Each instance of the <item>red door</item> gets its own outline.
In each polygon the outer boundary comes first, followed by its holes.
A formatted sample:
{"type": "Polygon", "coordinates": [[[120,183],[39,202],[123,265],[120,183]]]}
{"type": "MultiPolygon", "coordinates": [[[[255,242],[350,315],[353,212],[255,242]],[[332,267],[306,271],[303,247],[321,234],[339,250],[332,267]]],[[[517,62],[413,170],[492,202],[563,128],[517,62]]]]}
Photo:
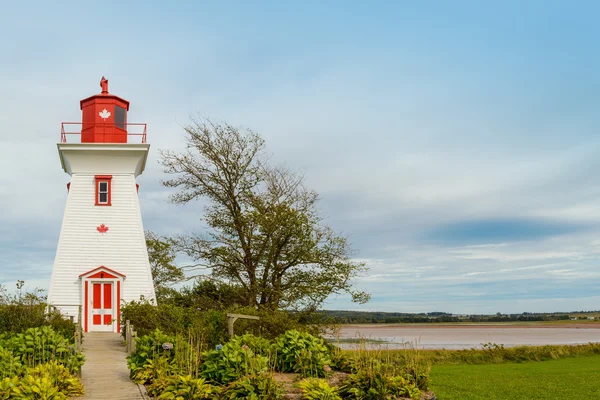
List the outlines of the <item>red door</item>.
{"type": "Polygon", "coordinates": [[[92,283],[92,312],[91,331],[112,331],[113,319],[113,282],[108,283],[92,283]]]}

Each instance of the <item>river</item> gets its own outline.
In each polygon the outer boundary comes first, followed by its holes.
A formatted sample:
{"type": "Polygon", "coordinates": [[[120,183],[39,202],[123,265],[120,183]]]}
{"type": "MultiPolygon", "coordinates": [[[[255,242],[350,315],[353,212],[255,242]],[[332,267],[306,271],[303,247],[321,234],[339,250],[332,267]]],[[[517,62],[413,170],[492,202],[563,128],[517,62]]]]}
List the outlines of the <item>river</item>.
{"type": "Polygon", "coordinates": [[[600,342],[600,323],[580,323],[578,324],[527,324],[520,325],[512,324],[448,325],[414,324],[384,325],[343,325],[338,334],[327,336],[331,341],[338,344],[343,348],[356,348],[358,344],[348,342],[361,338],[366,340],[362,343],[370,348],[384,348],[393,349],[409,347],[414,347],[422,349],[452,349],[481,348],[483,343],[490,343],[501,344],[507,347],[523,345],[544,345],[583,344],[591,342],[600,342]]]}

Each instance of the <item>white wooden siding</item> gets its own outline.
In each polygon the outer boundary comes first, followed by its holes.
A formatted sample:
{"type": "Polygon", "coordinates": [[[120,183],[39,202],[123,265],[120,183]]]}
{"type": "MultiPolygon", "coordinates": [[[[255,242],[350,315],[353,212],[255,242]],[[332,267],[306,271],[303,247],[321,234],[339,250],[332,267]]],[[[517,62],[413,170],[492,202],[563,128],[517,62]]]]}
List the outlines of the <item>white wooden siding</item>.
{"type": "MultiPolygon", "coordinates": [[[[83,304],[80,275],[100,266],[104,266],[125,275],[122,291],[122,301],[140,300],[140,296],[150,300],[155,300],[155,294],[144,236],[144,232],[136,187],[135,175],[137,171],[114,173],[112,168],[102,168],[98,166],[98,155],[89,159],[99,169],[93,173],[72,171],[71,182],[51,279],[48,300],[50,304],[83,304]],[[112,175],[111,190],[111,206],[95,206],[95,175],[109,174],[109,170],[112,175]],[[96,228],[102,224],[110,228],[102,235],[96,228]]],[[[103,163],[110,165],[112,158],[139,157],[139,155],[116,150],[114,154],[103,155],[103,163]]],[[[63,313],[77,317],[77,307],[60,307],[63,313]]],[[[85,164],[78,153],[78,164],[85,164]]]]}

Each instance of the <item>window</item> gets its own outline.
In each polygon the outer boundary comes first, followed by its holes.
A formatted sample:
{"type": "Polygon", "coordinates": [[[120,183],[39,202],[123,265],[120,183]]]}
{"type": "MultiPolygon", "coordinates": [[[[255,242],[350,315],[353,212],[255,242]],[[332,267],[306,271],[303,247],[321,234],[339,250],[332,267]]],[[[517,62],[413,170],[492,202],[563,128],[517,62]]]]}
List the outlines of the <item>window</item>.
{"type": "Polygon", "coordinates": [[[115,117],[114,115],[115,121],[115,126],[121,129],[126,129],[126,109],[121,107],[117,105],[115,105],[115,117]]]}
{"type": "Polygon", "coordinates": [[[96,190],[96,194],[95,198],[96,200],[95,205],[102,206],[111,206],[111,186],[112,176],[108,175],[96,175],[95,178],[96,190]]]}

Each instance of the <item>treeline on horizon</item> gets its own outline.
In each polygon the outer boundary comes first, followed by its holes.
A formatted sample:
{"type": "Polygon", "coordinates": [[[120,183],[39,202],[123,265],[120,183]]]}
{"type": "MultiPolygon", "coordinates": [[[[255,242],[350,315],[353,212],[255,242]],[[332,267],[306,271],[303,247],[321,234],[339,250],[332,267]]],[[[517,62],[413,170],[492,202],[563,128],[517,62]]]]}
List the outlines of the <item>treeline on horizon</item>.
{"type": "Polygon", "coordinates": [[[344,324],[396,323],[430,323],[453,322],[501,322],[524,321],[552,321],[567,320],[571,318],[573,314],[582,314],[599,313],[600,311],[582,311],[566,312],[544,313],[533,313],[525,312],[518,314],[505,314],[497,313],[492,315],[476,314],[454,314],[443,312],[415,313],[385,312],[352,311],[340,310],[322,310],[320,312],[324,318],[330,319],[337,323],[344,324]]]}

